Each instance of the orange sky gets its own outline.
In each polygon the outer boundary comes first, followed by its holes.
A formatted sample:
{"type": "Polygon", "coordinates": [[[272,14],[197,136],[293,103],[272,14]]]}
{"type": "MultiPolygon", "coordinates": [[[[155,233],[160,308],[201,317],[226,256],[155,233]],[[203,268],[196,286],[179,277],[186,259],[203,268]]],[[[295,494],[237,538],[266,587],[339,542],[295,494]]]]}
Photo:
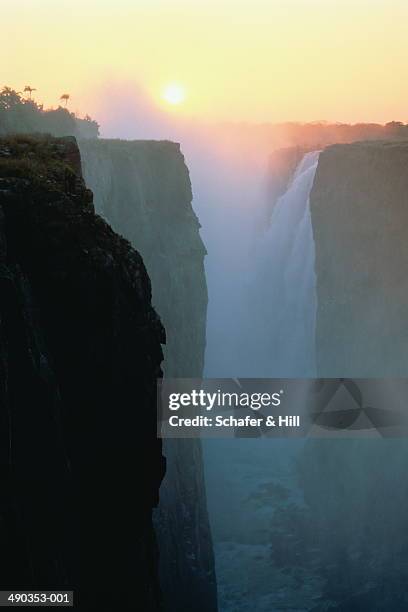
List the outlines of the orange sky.
{"type": "MultiPolygon", "coordinates": [[[[176,113],[205,120],[281,121],[290,120],[371,121],[408,120],[407,36],[408,0],[68,0],[1,0],[1,82],[21,90],[27,83],[37,88],[36,99],[48,105],[56,105],[61,94],[67,91],[72,95],[71,109],[98,115],[99,96],[106,95],[107,84],[122,82],[142,89],[151,102],[176,113]],[[186,101],[174,107],[162,99],[163,88],[174,81],[185,87],[186,101]]],[[[115,86],[110,94],[114,106],[115,86]]]]}

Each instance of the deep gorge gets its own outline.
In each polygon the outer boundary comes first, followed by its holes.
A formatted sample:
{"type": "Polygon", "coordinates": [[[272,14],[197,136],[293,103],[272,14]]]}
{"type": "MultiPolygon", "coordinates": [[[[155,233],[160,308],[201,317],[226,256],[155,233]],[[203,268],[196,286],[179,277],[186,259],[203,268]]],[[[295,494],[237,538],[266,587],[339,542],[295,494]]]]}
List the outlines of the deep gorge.
{"type": "MultiPolygon", "coordinates": [[[[2,573],[9,583],[22,574],[28,586],[79,584],[82,610],[111,610],[115,589],[138,582],[145,610],[245,612],[251,608],[260,612],[287,606],[312,611],[405,609],[405,521],[402,511],[408,502],[404,474],[406,441],[393,439],[349,440],[168,440],[162,447],[155,430],[155,377],[247,376],[282,377],[403,377],[406,346],[405,286],[407,185],[407,144],[401,140],[275,149],[268,164],[251,165],[248,174],[229,160],[224,173],[222,156],[196,154],[190,143],[186,162],[178,144],[168,141],[79,140],[80,153],[73,138],[4,136],[0,144],[1,272],[2,288],[0,346],[3,493],[2,498],[3,536],[2,573]],[[96,598],[92,589],[102,578],[106,587],[96,598]],[[39,502],[34,492],[39,485],[47,493],[39,502]],[[42,406],[33,416],[27,407],[42,406]]],[[[132,590],[123,589],[123,609],[133,609],[132,590]]]]}

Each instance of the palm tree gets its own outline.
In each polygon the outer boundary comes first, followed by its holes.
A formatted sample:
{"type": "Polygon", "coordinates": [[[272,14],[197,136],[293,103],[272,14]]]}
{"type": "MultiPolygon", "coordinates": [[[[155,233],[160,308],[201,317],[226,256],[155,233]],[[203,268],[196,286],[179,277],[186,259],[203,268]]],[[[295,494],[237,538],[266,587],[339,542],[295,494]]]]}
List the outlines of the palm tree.
{"type": "Polygon", "coordinates": [[[70,99],[70,95],[67,93],[65,93],[61,95],[60,100],[64,100],[65,101],[65,105],[66,107],[69,99],[70,99]]]}
{"type": "Polygon", "coordinates": [[[0,94],[0,109],[5,110],[9,110],[21,104],[21,100],[20,93],[7,86],[6,86],[1,89],[0,94]]]}
{"type": "Polygon", "coordinates": [[[33,90],[34,91],[36,91],[36,88],[32,88],[30,85],[26,85],[24,89],[24,92],[28,92],[30,100],[31,100],[33,90]]]}

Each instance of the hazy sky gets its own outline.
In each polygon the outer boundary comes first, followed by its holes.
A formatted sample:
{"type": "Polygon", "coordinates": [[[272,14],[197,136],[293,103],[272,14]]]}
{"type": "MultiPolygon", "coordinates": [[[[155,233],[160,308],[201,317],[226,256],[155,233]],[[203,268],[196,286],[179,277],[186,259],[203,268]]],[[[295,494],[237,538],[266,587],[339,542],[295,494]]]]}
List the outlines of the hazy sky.
{"type": "Polygon", "coordinates": [[[408,120],[407,28],[408,20],[408,0],[50,0],[0,0],[2,32],[1,40],[1,82],[21,90],[27,83],[37,88],[36,100],[55,106],[62,92],[71,93],[71,109],[98,115],[98,106],[108,98],[113,106],[116,95],[124,95],[134,88],[147,104],[156,104],[174,113],[210,120],[279,121],[290,120],[379,121],[408,120]],[[174,107],[161,98],[163,90],[169,83],[178,83],[185,88],[186,100],[174,107]]]}

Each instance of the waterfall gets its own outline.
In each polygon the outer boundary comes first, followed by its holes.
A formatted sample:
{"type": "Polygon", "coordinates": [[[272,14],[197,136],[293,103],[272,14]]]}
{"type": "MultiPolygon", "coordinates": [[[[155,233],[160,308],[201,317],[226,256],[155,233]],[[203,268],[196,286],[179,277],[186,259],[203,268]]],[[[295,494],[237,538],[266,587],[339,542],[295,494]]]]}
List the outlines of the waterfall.
{"type": "Polygon", "coordinates": [[[258,239],[253,255],[253,272],[249,292],[253,311],[252,320],[251,358],[248,362],[248,370],[244,375],[256,377],[312,377],[316,374],[315,357],[315,347],[316,287],[314,267],[314,244],[309,205],[309,197],[318,163],[319,152],[310,152],[305,155],[298,166],[291,182],[285,193],[279,198],[271,215],[270,225],[258,239]]]}
{"type": "MultiPolygon", "coordinates": [[[[235,334],[241,341],[240,346],[236,340],[228,347],[230,354],[230,370],[234,369],[236,377],[306,377],[315,375],[315,347],[316,287],[314,267],[314,244],[309,205],[309,197],[318,163],[319,152],[310,152],[302,158],[286,191],[278,200],[271,215],[269,226],[256,236],[249,267],[241,271],[245,309],[231,297],[230,310],[241,315],[235,322],[235,334]]],[[[301,440],[204,440],[207,494],[214,539],[220,612],[244,611],[252,608],[262,611],[280,609],[279,592],[288,581],[270,560],[271,544],[279,535],[274,528],[274,515],[284,516],[289,508],[298,508],[302,512],[303,496],[297,479],[296,464],[305,443],[301,440]]],[[[317,595],[312,587],[296,589],[285,585],[285,597],[294,609],[301,609],[305,601],[317,595]]],[[[213,279],[207,277],[210,287],[213,279]]]]}

